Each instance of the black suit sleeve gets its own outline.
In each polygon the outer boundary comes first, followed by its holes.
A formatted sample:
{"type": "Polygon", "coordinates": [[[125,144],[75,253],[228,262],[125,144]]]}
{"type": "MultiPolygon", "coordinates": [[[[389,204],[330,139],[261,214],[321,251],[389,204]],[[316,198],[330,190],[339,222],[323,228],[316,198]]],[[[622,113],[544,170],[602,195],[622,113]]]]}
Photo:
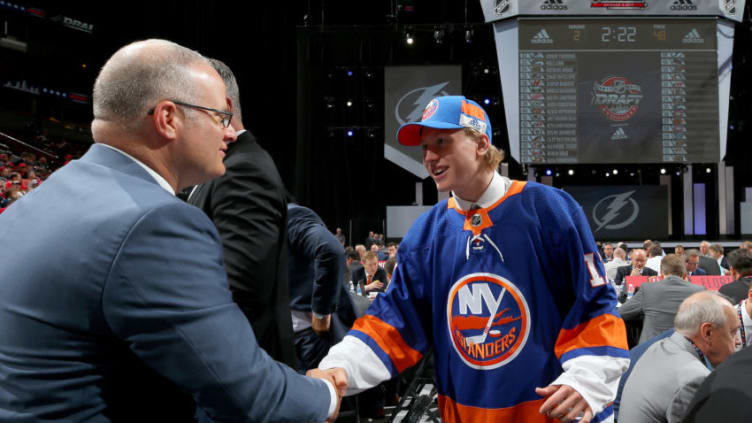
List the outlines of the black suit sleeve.
{"type": "Polygon", "coordinates": [[[256,336],[266,351],[276,359],[291,365],[295,363],[292,327],[289,304],[289,290],[287,276],[287,210],[283,185],[271,157],[244,133],[243,144],[230,145],[238,150],[232,152],[225,161],[226,174],[211,182],[211,192],[207,200],[210,215],[220,234],[223,247],[224,261],[233,297],[250,322],[256,336]]]}

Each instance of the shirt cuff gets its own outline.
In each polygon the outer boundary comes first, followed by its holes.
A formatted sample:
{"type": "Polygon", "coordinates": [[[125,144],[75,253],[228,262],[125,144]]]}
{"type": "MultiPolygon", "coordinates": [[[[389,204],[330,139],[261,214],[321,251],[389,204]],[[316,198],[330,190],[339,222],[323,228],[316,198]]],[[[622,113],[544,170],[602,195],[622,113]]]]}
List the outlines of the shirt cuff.
{"type": "Polygon", "coordinates": [[[322,379],[326,384],[329,390],[330,396],[330,403],[328,411],[327,418],[331,417],[335,411],[337,406],[338,401],[338,397],[335,389],[333,384],[328,380],[322,379]]]}

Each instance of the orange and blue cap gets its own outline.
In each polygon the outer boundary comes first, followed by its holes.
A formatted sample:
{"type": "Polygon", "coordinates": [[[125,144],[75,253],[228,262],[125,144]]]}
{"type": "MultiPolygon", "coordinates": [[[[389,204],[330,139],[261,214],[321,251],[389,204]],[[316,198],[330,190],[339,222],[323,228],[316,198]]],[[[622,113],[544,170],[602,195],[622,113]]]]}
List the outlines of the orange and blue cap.
{"type": "Polygon", "coordinates": [[[397,131],[397,138],[400,144],[408,146],[416,146],[421,144],[421,130],[425,127],[437,129],[456,129],[471,128],[487,135],[490,143],[492,139],[492,129],[490,121],[486,112],[479,104],[462,96],[441,96],[431,100],[423,111],[421,121],[404,123],[397,131]]]}

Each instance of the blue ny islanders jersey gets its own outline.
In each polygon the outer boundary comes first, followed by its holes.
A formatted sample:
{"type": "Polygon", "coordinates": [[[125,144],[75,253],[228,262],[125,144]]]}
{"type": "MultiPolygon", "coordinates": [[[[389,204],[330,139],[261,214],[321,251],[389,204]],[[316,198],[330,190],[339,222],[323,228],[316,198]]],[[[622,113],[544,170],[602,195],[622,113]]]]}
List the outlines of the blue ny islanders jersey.
{"type": "MultiPolygon", "coordinates": [[[[615,311],[615,293],[605,281],[604,270],[591,233],[580,206],[567,193],[539,184],[514,181],[503,197],[490,207],[467,212],[457,208],[453,198],[439,203],[415,222],[399,247],[398,266],[387,293],[376,300],[362,318],[358,319],[349,334],[363,341],[387,368],[392,376],[417,363],[430,347],[434,346],[436,378],[442,417],[445,422],[497,422],[550,421],[538,411],[543,402],[533,389],[549,385],[569,367],[577,366],[575,373],[592,372],[595,378],[610,371],[609,382],[614,387],[627,362],[628,350],[623,322],[615,311]]],[[[613,412],[606,400],[593,421],[611,420],[613,412]]],[[[583,390],[605,391],[600,387],[573,386],[587,399],[591,398],[583,390]]]]}

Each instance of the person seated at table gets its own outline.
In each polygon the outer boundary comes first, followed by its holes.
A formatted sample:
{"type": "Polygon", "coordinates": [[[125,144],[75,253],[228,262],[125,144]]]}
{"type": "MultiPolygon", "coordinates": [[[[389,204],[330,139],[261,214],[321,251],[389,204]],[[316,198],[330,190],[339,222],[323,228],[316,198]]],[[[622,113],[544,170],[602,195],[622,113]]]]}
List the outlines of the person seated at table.
{"type": "Polygon", "coordinates": [[[353,273],[353,282],[363,287],[364,293],[375,292],[384,292],[386,287],[386,282],[387,280],[385,271],[379,265],[379,259],[375,252],[369,251],[364,254],[362,262],[363,268],[353,273]]]}
{"type": "Polygon", "coordinates": [[[626,276],[658,276],[657,272],[649,268],[645,267],[647,260],[645,250],[640,249],[636,249],[631,251],[631,264],[617,268],[616,275],[613,282],[617,285],[622,285],[626,276]]]}
{"type": "Polygon", "coordinates": [[[673,254],[668,254],[661,262],[661,270],[662,280],[654,283],[643,283],[634,295],[624,303],[618,311],[625,321],[644,318],[639,342],[641,343],[666,330],[673,326],[674,318],[682,301],[694,293],[705,290],[704,288],[686,281],[686,273],[683,257],[673,254]]]}
{"type": "Polygon", "coordinates": [[[750,286],[750,281],[752,281],[752,251],[745,249],[738,249],[731,252],[727,257],[730,267],[730,273],[734,281],[723,286],[719,290],[719,292],[729,297],[733,304],[737,304],[747,297],[750,286]]]}
{"type": "Polygon", "coordinates": [[[702,276],[707,275],[703,269],[699,267],[700,254],[699,250],[695,249],[691,249],[686,251],[685,258],[685,264],[688,276],[702,276]]]}

